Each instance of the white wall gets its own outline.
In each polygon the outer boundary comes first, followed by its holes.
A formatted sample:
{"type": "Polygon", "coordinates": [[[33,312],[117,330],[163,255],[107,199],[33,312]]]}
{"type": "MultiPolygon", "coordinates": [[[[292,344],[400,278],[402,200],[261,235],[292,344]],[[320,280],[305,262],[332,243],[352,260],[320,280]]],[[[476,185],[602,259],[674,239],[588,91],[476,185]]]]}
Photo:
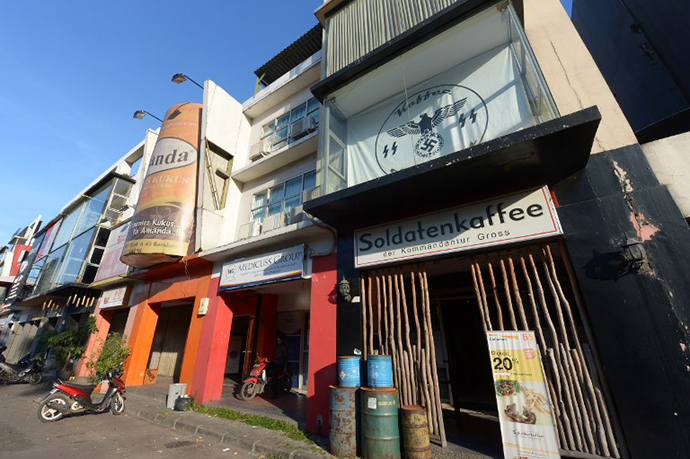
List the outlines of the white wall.
{"type": "Polygon", "coordinates": [[[642,145],[643,151],[649,163],[661,184],[666,185],[685,218],[690,218],[690,155],[690,133],[685,133],[662,139],[642,145]]]}

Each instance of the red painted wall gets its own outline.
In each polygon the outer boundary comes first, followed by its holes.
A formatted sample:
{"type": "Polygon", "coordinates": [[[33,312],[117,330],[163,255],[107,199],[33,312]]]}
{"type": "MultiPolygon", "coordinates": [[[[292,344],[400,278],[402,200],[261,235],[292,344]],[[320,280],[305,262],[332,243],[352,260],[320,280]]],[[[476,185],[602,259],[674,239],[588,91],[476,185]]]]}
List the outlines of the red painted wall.
{"type": "Polygon", "coordinates": [[[12,264],[10,268],[10,276],[16,276],[19,270],[21,264],[19,260],[20,256],[26,251],[26,252],[30,251],[31,246],[20,244],[15,244],[14,248],[12,264]]]}
{"type": "Polygon", "coordinates": [[[336,253],[325,257],[317,257],[312,260],[312,279],[311,292],[308,376],[307,427],[309,432],[327,435],[329,428],[329,386],[336,384],[336,316],[335,293],[337,280],[336,261],[336,253]]]}

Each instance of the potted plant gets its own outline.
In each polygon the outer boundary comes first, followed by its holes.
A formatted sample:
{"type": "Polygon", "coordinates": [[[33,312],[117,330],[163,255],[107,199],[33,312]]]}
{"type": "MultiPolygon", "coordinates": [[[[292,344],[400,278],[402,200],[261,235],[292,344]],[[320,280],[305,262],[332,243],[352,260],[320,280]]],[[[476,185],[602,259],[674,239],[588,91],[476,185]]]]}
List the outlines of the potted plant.
{"type": "Polygon", "coordinates": [[[119,367],[120,364],[129,356],[130,350],[127,345],[126,339],[120,333],[111,333],[106,339],[92,355],[90,360],[86,365],[90,372],[90,376],[91,382],[96,384],[100,382],[100,377],[109,371],[119,367]]]}

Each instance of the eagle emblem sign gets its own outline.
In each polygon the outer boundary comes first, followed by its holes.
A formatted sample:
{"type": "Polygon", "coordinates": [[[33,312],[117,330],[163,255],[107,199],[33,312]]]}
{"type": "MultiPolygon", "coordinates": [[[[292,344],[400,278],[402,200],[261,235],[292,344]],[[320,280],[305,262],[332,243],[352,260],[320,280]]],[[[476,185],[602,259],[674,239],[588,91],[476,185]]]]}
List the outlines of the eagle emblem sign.
{"type": "Polygon", "coordinates": [[[445,84],[424,89],[411,95],[395,107],[382,126],[376,138],[375,149],[376,160],[381,169],[387,174],[472,146],[480,142],[485,135],[488,124],[488,112],[485,102],[476,91],[462,85],[445,84]]]}

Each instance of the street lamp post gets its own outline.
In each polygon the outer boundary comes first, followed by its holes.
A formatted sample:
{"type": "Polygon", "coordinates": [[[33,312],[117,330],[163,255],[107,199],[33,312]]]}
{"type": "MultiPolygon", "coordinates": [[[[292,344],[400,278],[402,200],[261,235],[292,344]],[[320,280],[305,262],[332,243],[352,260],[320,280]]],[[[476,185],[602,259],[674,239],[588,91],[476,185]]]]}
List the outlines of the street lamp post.
{"type": "Polygon", "coordinates": [[[147,115],[148,115],[154,118],[162,123],[163,121],[162,119],[154,115],[147,111],[143,110],[138,110],[134,112],[133,118],[136,119],[142,119],[147,115]]]}
{"type": "Polygon", "coordinates": [[[196,85],[203,90],[203,86],[198,83],[188,76],[182,73],[178,73],[172,76],[172,82],[179,84],[183,82],[188,80],[196,85]]]}

